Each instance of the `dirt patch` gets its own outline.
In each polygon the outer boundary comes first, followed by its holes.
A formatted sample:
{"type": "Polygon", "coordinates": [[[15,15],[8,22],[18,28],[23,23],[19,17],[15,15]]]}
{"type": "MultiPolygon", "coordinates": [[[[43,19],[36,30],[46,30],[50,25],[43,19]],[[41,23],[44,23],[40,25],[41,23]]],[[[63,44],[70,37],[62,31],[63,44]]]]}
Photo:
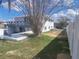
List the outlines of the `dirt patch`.
{"type": "Polygon", "coordinates": [[[7,50],[6,55],[14,55],[17,51],[18,50],[13,50],[12,51],[8,51],[7,50]]]}
{"type": "Polygon", "coordinates": [[[6,52],[5,56],[6,55],[9,55],[7,56],[14,55],[21,56],[23,54],[17,50],[14,50],[6,52]]]}
{"type": "Polygon", "coordinates": [[[71,59],[69,55],[67,54],[61,53],[57,55],[57,59],[71,59]]]}
{"type": "Polygon", "coordinates": [[[47,35],[51,37],[56,37],[63,31],[61,30],[57,30],[59,29],[51,31],[50,31],[46,33],[43,34],[46,35],[47,35]]]}

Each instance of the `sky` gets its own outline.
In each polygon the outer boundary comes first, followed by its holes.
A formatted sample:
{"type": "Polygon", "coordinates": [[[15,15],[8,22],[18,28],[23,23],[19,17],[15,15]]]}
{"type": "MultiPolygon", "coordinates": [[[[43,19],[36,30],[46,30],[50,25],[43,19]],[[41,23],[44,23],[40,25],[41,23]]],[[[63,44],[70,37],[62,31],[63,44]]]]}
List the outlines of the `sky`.
{"type": "MultiPolygon", "coordinates": [[[[7,5],[6,0],[3,0],[3,2],[2,5],[0,5],[0,19],[3,19],[3,20],[12,20],[14,17],[17,17],[17,16],[22,16],[22,15],[25,15],[21,11],[19,11],[19,8],[17,6],[15,6],[15,9],[14,6],[12,7],[11,11],[9,11],[8,7],[6,6],[7,5]],[[2,6],[2,5],[4,5],[2,6]]],[[[55,10],[51,11],[50,15],[53,15],[54,13],[57,13],[61,11],[67,11],[67,8],[64,6],[64,7],[58,8],[58,7],[55,10]]],[[[79,0],[74,0],[73,8],[72,8],[72,10],[75,9],[79,8],[79,0]]],[[[14,2],[15,0],[11,0],[11,2],[14,2]]],[[[18,2],[19,0],[17,0],[18,2]]],[[[52,9],[52,8],[51,9],[52,9]]]]}

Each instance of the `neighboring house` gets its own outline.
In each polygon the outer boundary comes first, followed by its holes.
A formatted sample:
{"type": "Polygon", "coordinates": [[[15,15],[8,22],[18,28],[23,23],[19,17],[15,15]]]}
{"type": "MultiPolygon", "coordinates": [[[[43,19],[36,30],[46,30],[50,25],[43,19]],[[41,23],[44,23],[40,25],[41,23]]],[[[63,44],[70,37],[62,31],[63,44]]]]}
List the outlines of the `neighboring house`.
{"type": "Polygon", "coordinates": [[[4,35],[4,31],[5,31],[3,22],[0,22],[0,36],[4,35]]]}
{"type": "Polygon", "coordinates": [[[43,28],[42,32],[46,32],[51,30],[54,29],[54,24],[53,20],[49,19],[51,20],[47,20],[44,25],[43,28]]]}
{"type": "Polygon", "coordinates": [[[7,28],[6,33],[7,34],[9,35],[10,34],[22,32],[29,31],[30,30],[30,26],[28,25],[28,21],[23,18],[25,17],[16,17],[11,21],[7,21],[5,25],[5,28],[7,28]]]}
{"type": "MultiPolygon", "coordinates": [[[[28,20],[25,20],[24,17],[15,17],[14,20],[5,22],[4,25],[6,30],[5,30],[4,34],[6,35],[10,35],[16,33],[24,32],[27,31],[31,31],[30,24],[29,25],[28,20]]],[[[54,29],[54,24],[53,20],[49,19],[51,20],[47,20],[45,23],[43,27],[42,32],[46,32],[51,30],[54,29]]]]}

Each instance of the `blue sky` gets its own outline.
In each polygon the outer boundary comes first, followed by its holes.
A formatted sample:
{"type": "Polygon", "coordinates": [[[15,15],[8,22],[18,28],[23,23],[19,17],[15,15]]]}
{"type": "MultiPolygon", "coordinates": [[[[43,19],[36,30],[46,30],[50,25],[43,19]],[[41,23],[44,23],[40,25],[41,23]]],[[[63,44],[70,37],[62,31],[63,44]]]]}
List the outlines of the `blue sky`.
{"type": "MultiPolygon", "coordinates": [[[[12,19],[13,18],[17,16],[22,16],[24,14],[22,12],[18,12],[14,10],[11,9],[10,13],[9,10],[9,9],[4,7],[0,7],[0,18],[6,20],[12,19]]],[[[65,11],[66,11],[66,7],[62,7],[58,9],[57,7],[53,12],[52,10],[51,16],[54,12],[58,12],[62,10],[65,11]]],[[[79,8],[79,0],[75,0],[73,5],[74,9],[77,8],[79,8]]],[[[3,1],[5,2],[6,0],[3,1]]],[[[13,1],[15,0],[11,0],[13,1]]]]}
{"type": "Polygon", "coordinates": [[[22,14],[22,12],[18,12],[14,10],[11,10],[9,13],[9,10],[5,8],[1,8],[0,6],[0,18],[4,19],[5,20],[11,19],[15,17],[16,16],[21,16],[22,14]]]}

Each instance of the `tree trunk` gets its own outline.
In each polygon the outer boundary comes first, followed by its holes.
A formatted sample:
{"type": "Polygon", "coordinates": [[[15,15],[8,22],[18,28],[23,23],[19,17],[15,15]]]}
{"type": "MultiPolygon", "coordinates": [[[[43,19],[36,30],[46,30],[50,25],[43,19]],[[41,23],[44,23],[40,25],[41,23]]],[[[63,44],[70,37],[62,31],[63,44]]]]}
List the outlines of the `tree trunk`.
{"type": "Polygon", "coordinates": [[[39,30],[33,30],[34,36],[39,36],[37,37],[41,36],[41,32],[43,31],[39,30]]]}

